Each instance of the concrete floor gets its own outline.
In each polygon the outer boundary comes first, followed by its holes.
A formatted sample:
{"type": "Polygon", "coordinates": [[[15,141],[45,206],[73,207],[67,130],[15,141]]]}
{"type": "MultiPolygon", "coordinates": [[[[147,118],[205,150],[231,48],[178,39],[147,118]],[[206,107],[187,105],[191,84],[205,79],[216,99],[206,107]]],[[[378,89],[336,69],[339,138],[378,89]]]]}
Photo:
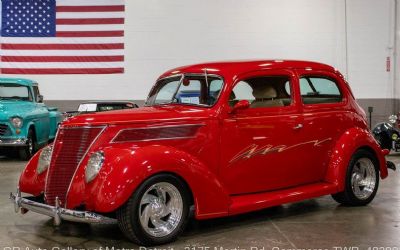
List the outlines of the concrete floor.
{"type": "MultiPolygon", "coordinates": [[[[359,247],[359,249],[368,249],[368,247],[392,247],[384,250],[400,250],[400,173],[391,171],[389,178],[382,182],[376,198],[368,207],[343,207],[334,202],[329,196],[288,205],[280,206],[249,214],[227,218],[197,222],[192,222],[182,237],[176,242],[170,245],[158,247],[158,249],[188,249],[193,250],[264,249],[297,249],[301,248],[347,250],[351,247],[359,247]]],[[[117,225],[92,225],[64,223],[57,229],[52,226],[52,220],[45,216],[29,213],[23,216],[14,213],[13,206],[8,199],[9,193],[15,190],[19,175],[25,164],[20,161],[0,158],[0,249],[9,250],[31,250],[40,248],[59,249],[73,250],[91,248],[102,249],[114,247],[114,250],[125,248],[138,249],[139,247],[127,241],[122,235],[117,225]],[[6,247],[18,247],[13,249],[6,247]]],[[[400,165],[400,153],[387,157],[396,163],[400,165]]]]}

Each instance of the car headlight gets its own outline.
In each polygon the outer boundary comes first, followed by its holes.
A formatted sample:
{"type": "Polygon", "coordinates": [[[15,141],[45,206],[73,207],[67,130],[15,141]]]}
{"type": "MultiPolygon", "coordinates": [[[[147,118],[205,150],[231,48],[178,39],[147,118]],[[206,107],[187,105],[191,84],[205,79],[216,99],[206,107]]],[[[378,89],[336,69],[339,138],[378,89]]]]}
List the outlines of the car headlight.
{"type": "Polygon", "coordinates": [[[388,116],[390,117],[388,118],[390,123],[394,124],[395,123],[396,123],[398,118],[397,115],[390,115],[392,116],[388,116]]]}
{"type": "Polygon", "coordinates": [[[23,119],[19,117],[13,117],[10,119],[12,126],[13,124],[14,128],[20,129],[23,125],[23,119]]]}
{"type": "Polygon", "coordinates": [[[104,158],[104,153],[100,151],[99,151],[92,154],[91,155],[88,162],[87,166],[85,170],[85,175],[86,183],[88,183],[90,182],[97,176],[103,165],[105,157],[104,158]]]}
{"type": "Polygon", "coordinates": [[[39,175],[47,170],[50,164],[53,149],[53,145],[49,145],[42,150],[39,157],[38,164],[36,171],[39,175]]]}

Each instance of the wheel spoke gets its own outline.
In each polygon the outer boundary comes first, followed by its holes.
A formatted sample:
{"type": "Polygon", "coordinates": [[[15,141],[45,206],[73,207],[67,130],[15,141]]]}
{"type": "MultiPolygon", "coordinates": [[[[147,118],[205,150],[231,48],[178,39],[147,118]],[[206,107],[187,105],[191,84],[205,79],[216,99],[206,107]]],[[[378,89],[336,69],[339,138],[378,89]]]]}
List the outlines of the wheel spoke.
{"type": "Polygon", "coordinates": [[[142,212],[140,216],[140,220],[142,225],[146,227],[148,227],[148,223],[150,218],[150,206],[148,205],[147,204],[145,208],[142,212]]]}
{"type": "Polygon", "coordinates": [[[159,186],[157,186],[156,189],[157,195],[161,200],[164,205],[166,202],[166,191],[164,190],[159,186]]]}
{"type": "Polygon", "coordinates": [[[141,201],[141,205],[143,205],[148,204],[157,199],[157,197],[151,194],[145,194],[142,199],[141,201]]]}

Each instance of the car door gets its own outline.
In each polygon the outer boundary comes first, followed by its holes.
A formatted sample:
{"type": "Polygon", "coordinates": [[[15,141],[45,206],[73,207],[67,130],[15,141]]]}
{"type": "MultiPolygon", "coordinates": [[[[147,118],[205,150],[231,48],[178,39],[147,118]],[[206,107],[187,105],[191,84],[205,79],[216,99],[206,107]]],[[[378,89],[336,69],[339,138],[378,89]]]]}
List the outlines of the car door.
{"type": "Polygon", "coordinates": [[[314,181],[310,179],[304,171],[308,163],[303,161],[303,156],[306,152],[303,146],[303,139],[301,106],[299,100],[298,80],[293,72],[288,70],[267,70],[251,73],[241,76],[234,85],[229,97],[228,106],[233,107],[239,100],[247,100],[251,103],[249,108],[232,113],[226,115],[222,122],[222,133],[221,143],[222,163],[220,175],[230,194],[243,194],[282,189],[314,181]]]}
{"type": "Polygon", "coordinates": [[[303,131],[305,137],[303,141],[316,141],[315,145],[308,145],[308,154],[304,156],[310,163],[308,173],[318,180],[322,181],[325,176],[335,143],[339,138],[352,124],[351,117],[351,113],[346,110],[347,101],[344,94],[345,88],[343,87],[344,81],[335,74],[323,71],[314,71],[298,70],[301,98],[303,113],[303,120],[304,124],[303,131]]]}

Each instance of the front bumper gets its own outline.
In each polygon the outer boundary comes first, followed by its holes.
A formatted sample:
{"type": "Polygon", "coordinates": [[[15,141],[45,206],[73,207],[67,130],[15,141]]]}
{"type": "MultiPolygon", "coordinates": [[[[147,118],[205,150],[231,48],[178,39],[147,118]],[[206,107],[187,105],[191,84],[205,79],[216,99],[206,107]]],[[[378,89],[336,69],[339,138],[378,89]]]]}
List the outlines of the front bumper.
{"type": "Polygon", "coordinates": [[[12,147],[19,147],[26,146],[27,141],[28,140],[24,138],[12,139],[4,139],[0,138],[0,147],[6,146],[7,147],[11,146],[12,147]]]}
{"type": "Polygon", "coordinates": [[[91,212],[85,211],[81,211],[66,209],[59,206],[58,198],[56,198],[56,206],[52,206],[39,202],[33,200],[33,198],[22,198],[19,189],[16,194],[10,193],[10,200],[14,203],[15,212],[17,213],[23,209],[22,213],[23,212],[32,211],[41,214],[49,216],[54,218],[54,225],[60,225],[62,220],[76,222],[84,223],[101,224],[113,224],[118,221],[115,219],[91,212]]]}

